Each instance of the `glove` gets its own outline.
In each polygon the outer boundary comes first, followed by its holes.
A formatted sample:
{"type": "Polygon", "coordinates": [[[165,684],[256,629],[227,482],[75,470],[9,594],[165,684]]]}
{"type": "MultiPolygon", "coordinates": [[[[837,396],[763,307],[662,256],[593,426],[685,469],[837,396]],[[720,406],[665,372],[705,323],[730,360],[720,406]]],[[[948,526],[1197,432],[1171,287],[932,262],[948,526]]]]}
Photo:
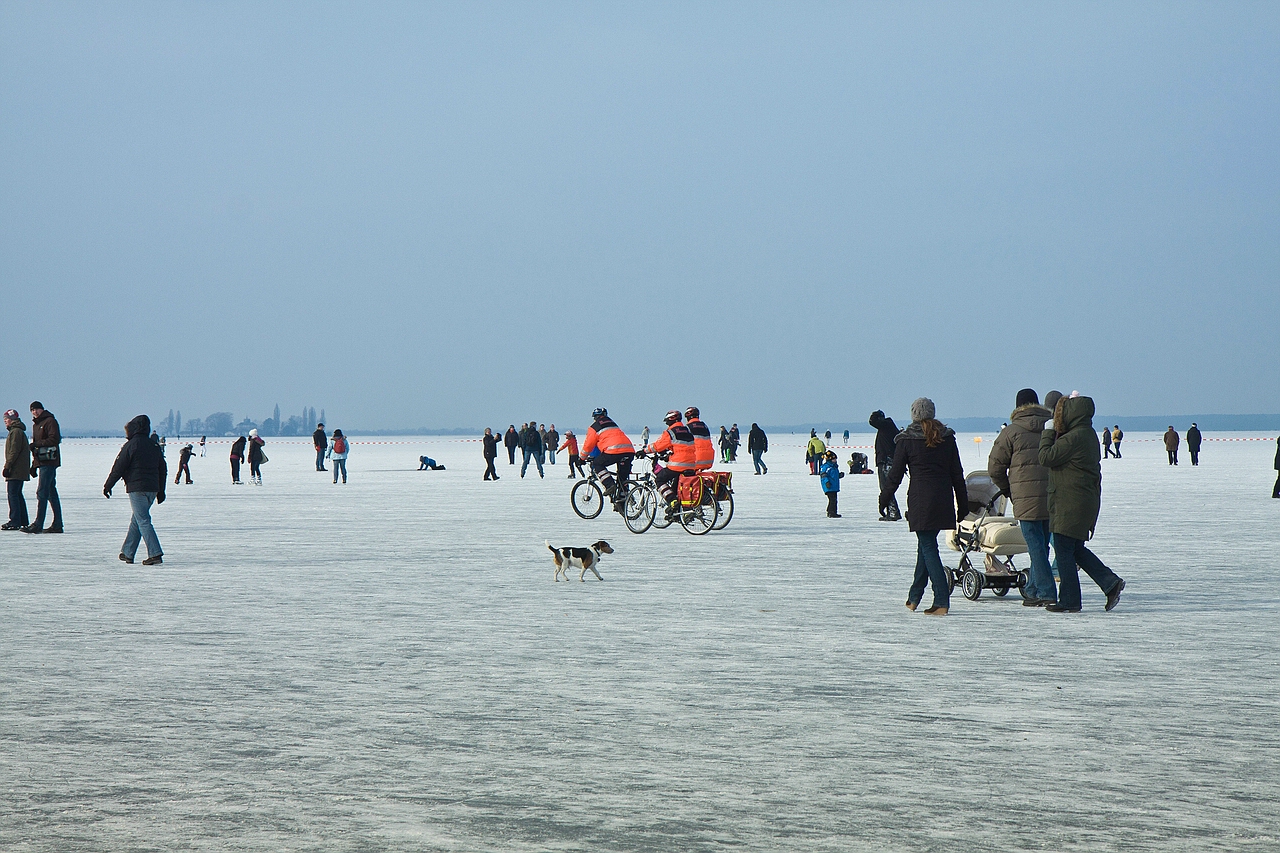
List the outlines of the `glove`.
{"type": "Polygon", "coordinates": [[[112,491],[110,487],[104,487],[103,491],[104,497],[111,499],[111,491],[112,491]]]}
{"type": "Polygon", "coordinates": [[[886,516],[890,504],[890,498],[882,493],[879,497],[879,512],[881,516],[886,516]]]}
{"type": "Polygon", "coordinates": [[[157,494],[156,503],[158,504],[162,504],[165,502],[166,496],[165,492],[161,492],[157,494]]]}
{"type": "Polygon", "coordinates": [[[1054,422],[1052,418],[1046,421],[1044,428],[1046,430],[1054,430],[1054,422]]]}

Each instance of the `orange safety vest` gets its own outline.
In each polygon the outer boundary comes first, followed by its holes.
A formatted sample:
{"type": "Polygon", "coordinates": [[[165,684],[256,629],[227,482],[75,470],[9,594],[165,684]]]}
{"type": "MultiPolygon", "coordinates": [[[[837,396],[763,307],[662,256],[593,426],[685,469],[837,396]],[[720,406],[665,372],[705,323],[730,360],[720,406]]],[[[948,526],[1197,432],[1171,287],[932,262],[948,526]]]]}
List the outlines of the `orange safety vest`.
{"type": "Polygon", "coordinates": [[[666,464],[670,469],[681,472],[692,472],[697,470],[694,436],[683,423],[677,422],[664,431],[649,447],[654,452],[671,452],[666,464]]]}
{"type": "Polygon", "coordinates": [[[695,456],[695,463],[698,470],[708,470],[713,466],[715,458],[715,449],[708,426],[698,418],[691,418],[686,426],[694,438],[695,456]]]}
{"type": "Polygon", "coordinates": [[[611,418],[605,417],[596,420],[588,430],[580,452],[582,457],[588,457],[593,451],[598,449],[601,454],[615,454],[634,453],[634,448],[629,439],[611,418]]]}

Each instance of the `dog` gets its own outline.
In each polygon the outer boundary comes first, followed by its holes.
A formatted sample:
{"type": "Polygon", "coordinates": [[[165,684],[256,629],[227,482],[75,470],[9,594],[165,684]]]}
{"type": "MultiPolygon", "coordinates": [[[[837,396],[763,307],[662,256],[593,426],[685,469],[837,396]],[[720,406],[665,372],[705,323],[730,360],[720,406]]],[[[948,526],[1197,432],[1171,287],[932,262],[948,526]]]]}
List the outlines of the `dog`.
{"type": "Polygon", "coordinates": [[[562,573],[568,581],[568,571],[576,566],[581,568],[580,581],[585,583],[585,574],[589,569],[599,580],[603,580],[596,567],[599,563],[601,554],[611,554],[615,551],[606,541],[600,540],[585,548],[569,547],[553,547],[544,539],[547,548],[552,552],[555,565],[555,581],[558,582],[562,573]]]}

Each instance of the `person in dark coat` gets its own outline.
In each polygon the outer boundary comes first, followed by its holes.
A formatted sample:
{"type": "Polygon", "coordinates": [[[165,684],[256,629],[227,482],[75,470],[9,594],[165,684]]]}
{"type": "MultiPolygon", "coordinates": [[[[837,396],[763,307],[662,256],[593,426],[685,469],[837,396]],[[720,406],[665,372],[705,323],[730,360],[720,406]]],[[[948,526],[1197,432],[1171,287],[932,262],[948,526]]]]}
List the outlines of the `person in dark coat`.
{"type": "Polygon", "coordinates": [[[728,434],[729,446],[729,457],[728,461],[732,463],[736,461],[737,450],[741,443],[739,429],[736,423],[731,426],[728,434]]]}
{"type": "Polygon", "coordinates": [[[327,471],[324,462],[329,444],[328,439],[326,435],[324,423],[318,423],[317,428],[313,434],[313,445],[316,451],[316,471],[327,471]]]}
{"type": "Polygon", "coordinates": [[[1202,441],[1202,435],[1198,428],[1197,424],[1193,422],[1188,430],[1186,434],[1186,442],[1191,461],[1193,466],[1198,466],[1198,458],[1202,441]]]}
{"type": "Polygon", "coordinates": [[[963,469],[954,431],[935,419],[935,406],[931,400],[922,397],[913,402],[911,408],[912,424],[896,437],[893,462],[879,500],[880,512],[885,513],[905,474],[910,471],[907,519],[911,530],[917,534],[917,559],[914,579],[905,605],[913,612],[920,603],[927,580],[932,585],[933,603],[924,612],[930,615],[946,615],[949,608],[950,582],[938,551],[937,537],[940,531],[955,529],[958,518],[968,513],[968,498],[963,469]]]}
{"type": "Polygon", "coordinates": [[[1112,455],[1112,434],[1109,427],[1104,427],[1102,435],[1103,455],[1104,460],[1112,455]]]}
{"type": "Polygon", "coordinates": [[[1023,597],[1025,606],[1043,606],[1057,601],[1056,587],[1049,557],[1051,532],[1049,520],[1048,495],[1049,472],[1039,461],[1040,438],[1046,421],[1052,416],[1052,412],[1038,403],[1038,396],[1033,389],[1022,389],[1017,393],[1016,404],[1008,423],[995,440],[988,457],[988,475],[1004,495],[1012,500],[1013,512],[1029,550],[1030,567],[1023,597]]]}
{"type": "Polygon", "coordinates": [[[520,437],[512,423],[504,435],[503,442],[507,450],[509,458],[509,464],[514,465],[516,449],[520,446],[520,437]]]}
{"type": "Polygon", "coordinates": [[[1277,437],[1277,450],[1274,463],[1274,469],[1278,472],[1276,484],[1273,489],[1273,498],[1280,499],[1280,437],[1277,437]]]}
{"type": "Polygon", "coordinates": [[[247,441],[247,437],[242,435],[233,444],[230,451],[230,461],[232,480],[233,484],[242,484],[240,477],[240,468],[245,459],[245,454],[247,441]]]}
{"type": "Polygon", "coordinates": [[[60,500],[56,486],[56,476],[60,461],[60,429],[56,418],[37,401],[31,404],[30,409],[33,421],[30,446],[38,479],[36,519],[27,528],[27,533],[63,533],[63,527],[60,500]],[[48,528],[43,527],[47,506],[52,512],[52,522],[48,528]]]}
{"type": "Polygon", "coordinates": [[[520,475],[523,478],[531,460],[535,462],[540,478],[544,476],[543,462],[542,460],[544,447],[537,423],[531,421],[526,428],[521,439],[521,445],[523,452],[523,462],[520,475]]]}
{"type": "Polygon", "coordinates": [[[486,468],[482,479],[495,481],[499,479],[494,466],[497,455],[498,440],[490,428],[486,428],[483,437],[483,457],[486,463],[486,468]]]}
{"type": "Polygon", "coordinates": [[[1058,602],[1045,605],[1045,611],[1077,613],[1083,608],[1077,567],[1084,569],[1106,595],[1105,610],[1110,611],[1115,607],[1126,583],[1084,545],[1094,534],[1101,505],[1101,483],[1100,452],[1098,436],[1092,425],[1094,402],[1089,396],[1059,398],[1054,407],[1054,417],[1046,423],[1040,439],[1039,463],[1049,469],[1048,498],[1051,536],[1059,577],[1058,602]]]}
{"type": "Polygon", "coordinates": [[[30,479],[31,465],[31,454],[25,427],[17,410],[11,409],[4,413],[4,421],[7,433],[3,472],[3,477],[6,481],[9,512],[9,520],[0,529],[7,530],[25,531],[29,524],[28,512],[23,491],[26,481],[30,479]]]}
{"type": "Polygon", "coordinates": [[[185,472],[186,484],[193,484],[189,466],[189,462],[195,452],[193,444],[186,444],[180,451],[180,455],[179,468],[175,475],[175,484],[178,484],[185,472]]]}
{"type": "MultiPolygon", "coordinates": [[[[895,455],[895,441],[899,431],[894,421],[881,410],[875,410],[869,418],[869,425],[876,429],[874,457],[880,488],[883,493],[895,455]]],[[[879,517],[882,521],[900,521],[901,513],[895,498],[891,498],[888,507],[880,512],[879,517]]]]}
{"type": "Polygon", "coordinates": [[[1180,436],[1171,424],[1163,437],[1163,441],[1167,452],[1168,460],[1168,464],[1172,466],[1178,465],[1178,451],[1180,443],[1180,436]]]}
{"type": "Polygon", "coordinates": [[[257,429],[251,429],[249,433],[249,440],[247,445],[248,459],[250,466],[251,482],[257,485],[262,486],[261,465],[267,460],[263,449],[265,442],[259,435],[257,429]]]}
{"type": "Polygon", "coordinates": [[[748,433],[748,451],[752,457],[756,475],[767,474],[768,469],[761,457],[768,449],[768,441],[765,432],[759,427],[757,423],[753,423],[748,433]]]}
{"type": "Polygon", "coordinates": [[[545,444],[545,450],[549,464],[553,465],[556,464],[555,454],[560,441],[560,435],[553,422],[548,429],[544,438],[545,444]]]}
{"type": "Polygon", "coordinates": [[[110,499],[114,484],[124,479],[132,510],[131,522],[119,556],[121,561],[132,565],[140,542],[145,541],[148,554],[142,565],[157,565],[162,563],[162,550],[150,517],[151,503],[162,504],[165,500],[165,485],[167,478],[167,467],[158,443],[150,439],[150,421],[147,415],[138,415],[125,426],[127,440],[118,455],[103,488],[104,497],[110,499]]]}

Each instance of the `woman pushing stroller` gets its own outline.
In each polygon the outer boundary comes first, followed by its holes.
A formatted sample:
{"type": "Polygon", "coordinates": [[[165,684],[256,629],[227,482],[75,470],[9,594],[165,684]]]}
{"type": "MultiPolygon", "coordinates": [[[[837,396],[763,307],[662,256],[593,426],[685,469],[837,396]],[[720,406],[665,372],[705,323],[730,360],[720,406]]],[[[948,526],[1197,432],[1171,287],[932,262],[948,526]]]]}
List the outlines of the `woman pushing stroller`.
{"type": "Polygon", "coordinates": [[[923,596],[926,580],[933,586],[932,605],[923,612],[929,615],[945,616],[949,609],[950,581],[939,554],[937,539],[939,531],[955,529],[957,521],[957,507],[961,518],[968,513],[968,499],[963,470],[954,431],[935,419],[935,405],[930,399],[921,397],[911,404],[912,423],[897,436],[893,463],[879,497],[881,514],[887,510],[905,474],[909,471],[911,476],[907,498],[907,518],[910,530],[917,535],[917,559],[914,579],[905,605],[915,612],[923,596]]]}

